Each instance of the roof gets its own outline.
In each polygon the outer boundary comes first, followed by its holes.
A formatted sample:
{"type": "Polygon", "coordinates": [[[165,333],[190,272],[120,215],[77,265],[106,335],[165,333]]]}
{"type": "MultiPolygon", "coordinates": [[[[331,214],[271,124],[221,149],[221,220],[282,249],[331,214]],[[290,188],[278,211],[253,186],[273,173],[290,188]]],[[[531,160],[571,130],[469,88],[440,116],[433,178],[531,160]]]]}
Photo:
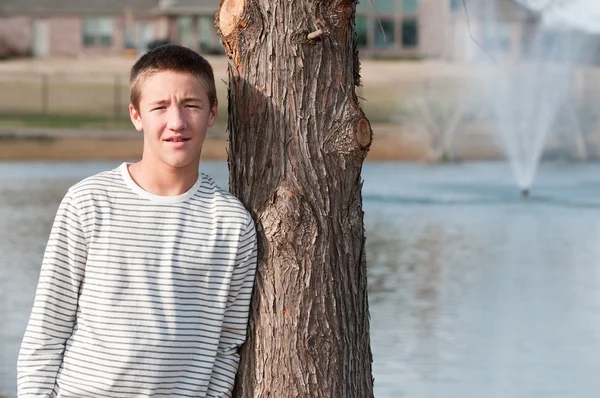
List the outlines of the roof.
{"type": "Polygon", "coordinates": [[[74,14],[119,14],[128,9],[138,13],[146,13],[154,11],[157,8],[158,0],[0,0],[0,13],[5,14],[74,14]]]}
{"type": "Polygon", "coordinates": [[[219,7],[220,1],[218,0],[159,0],[159,11],[167,13],[181,14],[196,13],[215,13],[219,7]]]}
{"type": "Polygon", "coordinates": [[[114,14],[118,14],[122,13],[126,10],[130,10],[136,13],[192,14],[197,13],[203,14],[216,12],[220,2],[219,0],[0,0],[0,14],[114,14]]]}
{"type": "MultiPolygon", "coordinates": [[[[470,16],[480,19],[487,20],[491,20],[510,21],[528,19],[537,19],[541,18],[540,13],[527,7],[519,1],[515,0],[500,0],[492,1],[470,0],[465,0],[467,9],[470,16]]],[[[460,13],[464,13],[464,8],[460,7],[457,11],[460,13]]]]}

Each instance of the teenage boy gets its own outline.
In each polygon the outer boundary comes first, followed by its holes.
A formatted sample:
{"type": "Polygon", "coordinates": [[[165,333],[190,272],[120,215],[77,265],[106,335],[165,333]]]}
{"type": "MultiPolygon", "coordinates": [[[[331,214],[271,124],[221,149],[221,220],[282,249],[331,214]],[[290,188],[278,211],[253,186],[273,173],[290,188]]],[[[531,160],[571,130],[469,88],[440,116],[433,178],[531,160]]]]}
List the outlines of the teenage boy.
{"type": "Polygon", "coordinates": [[[236,198],[216,186],[211,178],[198,171],[201,151],[207,128],[213,126],[217,115],[217,100],[213,72],[209,63],[198,54],[181,46],[168,45],[157,48],[141,57],[132,68],[130,79],[131,92],[130,117],[136,129],[144,132],[143,158],[135,164],[123,163],[120,167],[88,178],[70,188],[59,206],[44,257],[34,304],[18,359],[18,397],[230,397],[239,361],[238,348],[245,341],[249,306],[256,268],[256,235],[252,218],[236,198]]]}

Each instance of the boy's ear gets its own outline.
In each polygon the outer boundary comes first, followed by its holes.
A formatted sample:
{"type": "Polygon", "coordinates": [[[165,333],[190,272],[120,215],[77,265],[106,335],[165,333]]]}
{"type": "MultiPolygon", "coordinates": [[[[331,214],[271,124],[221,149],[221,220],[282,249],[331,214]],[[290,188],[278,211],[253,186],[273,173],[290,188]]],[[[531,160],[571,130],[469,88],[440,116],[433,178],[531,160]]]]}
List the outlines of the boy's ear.
{"type": "Polygon", "coordinates": [[[208,121],[208,127],[213,127],[214,124],[217,118],[218,112],[218,100],[215,99],[215,101],[212,107],[211,108],[208,121]]]}
{"type": "Polygon", "coordinates": [[[141,118],[139,113],[135,108],[133,104],[129,104],[129,110],[130,118],[133,124],[137,131],[142,131],[142,125],[141,118]]]}

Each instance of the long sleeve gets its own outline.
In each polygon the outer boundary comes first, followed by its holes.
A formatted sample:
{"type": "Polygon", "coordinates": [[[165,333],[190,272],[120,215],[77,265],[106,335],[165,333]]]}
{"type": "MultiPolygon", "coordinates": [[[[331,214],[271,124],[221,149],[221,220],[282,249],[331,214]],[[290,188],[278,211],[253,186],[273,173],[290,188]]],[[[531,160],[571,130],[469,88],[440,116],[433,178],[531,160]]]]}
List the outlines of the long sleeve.
{"type": "Polygon", "coordinates": [[[238,248],[237,256],[232,278],[216,357],[208,389],[207,397],[231,397],[239,362],[238,348],[244,343],[246,338],[249,310],[256,270],[257,254],[257,240],[253,220],[249,217],[249,221],[246,227],[238,248]]]}
{"type": "Polygon", "coordinates": [[[87,246],[77,207],[68,193],[59,206],[44,255],[33,308],[20,350],[17,367],[18,375],[18,397],[50,397],[55,387],[57,375],[62,362],[66,342],[72,334],[76,319],[79,290],[83,277],[87,254],[87,246]]]}

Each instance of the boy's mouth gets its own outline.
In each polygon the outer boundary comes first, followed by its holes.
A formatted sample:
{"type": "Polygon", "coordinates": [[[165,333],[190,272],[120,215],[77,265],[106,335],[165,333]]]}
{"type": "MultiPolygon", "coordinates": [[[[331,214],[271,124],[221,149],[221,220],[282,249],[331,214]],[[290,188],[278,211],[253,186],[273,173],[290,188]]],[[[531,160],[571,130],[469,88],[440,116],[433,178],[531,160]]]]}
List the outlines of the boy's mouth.
{"type": "Polygon", "coordinates": [[[172,137],[165,139],[165,141],[170,142],[184,142],[189,140],[191,138],[183,137],[172,137]]]}

